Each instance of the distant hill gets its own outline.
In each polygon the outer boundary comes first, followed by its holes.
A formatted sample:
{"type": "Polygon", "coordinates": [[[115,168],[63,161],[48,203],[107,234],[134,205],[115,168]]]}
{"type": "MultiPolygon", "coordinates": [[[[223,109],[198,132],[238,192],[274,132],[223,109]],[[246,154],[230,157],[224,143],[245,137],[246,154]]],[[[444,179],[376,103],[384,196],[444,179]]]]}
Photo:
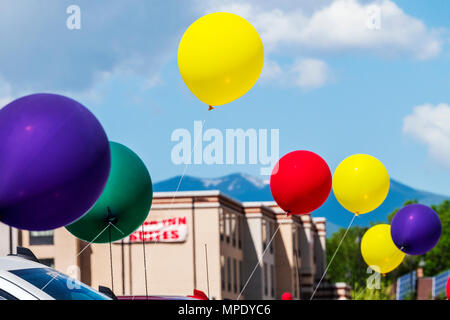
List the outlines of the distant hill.
{"type": "MultiPolygon", "coordinates": [[[[217,178],[200,178],[189,176],[184,176],[178,191],[209,190],[218,190],[227,195],[240,201],[273,201],[269,184],[260,178],[240,173],[237,173],[217,178]]],[[[402,206],[405,201],[415,199],[426,205],[439,204],[450,197],[419,190],[410,187],[391,179],[391,184],[390,191],[386,200],[379,208],[370,213],[359,216],[354,220],[354,225],[367,226],[372,222],[387,222],[387,217],[393,210],[402,206]]],[[[330,196],[322,207],[311,214],[316,217],[322,216],[327,218],[327,229],[329,235],[341,227],[347,227],[351,220],[352,214],[345,210],[337,201],[332,191],[330,196]]],[[[177,176],[154,184],[154,191],[176,191],[181,176],[177,176]]]]}

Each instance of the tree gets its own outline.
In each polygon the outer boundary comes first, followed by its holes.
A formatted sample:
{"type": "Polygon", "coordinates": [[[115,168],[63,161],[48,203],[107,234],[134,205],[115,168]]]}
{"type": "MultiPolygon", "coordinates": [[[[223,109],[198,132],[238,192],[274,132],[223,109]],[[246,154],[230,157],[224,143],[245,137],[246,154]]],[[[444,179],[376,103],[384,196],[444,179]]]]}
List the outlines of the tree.
{"type": "MultiPolygon", "coordinates": [[[[388,215],[388,218],[389,224],[391,223],[393,218],[395,215],[401,208],[398,208],[393,211],[393,212],[388,215]]],[[[412,200],[409,200],[405,201],[403,207],[404,207],[411,204],[417,204],[418,202],[417,198],[412,200]]]]}
{"type": "MultiPolygon", "coordinates": [[[[399,267],[398,267],[389,274],[389,277],[393,280],[405,274],[407,274],[417,269],[420,261],[420,257],[416,256],[414,256],[406,255],[403,261],[399,267]]],[[[388,218],[389,224],[391,223],[393,218],[395,215],[401,208],[398,208],[388,215],[388,218]]],[[[417,204],[418,200],[416,199],[412,199],[414,200],[406,200],[403,206],[404,207],[411,204],[417,204]]]]}
{"type": "MultiPolygon", "coordinates": [[[[394,276],[397,277],[417,269],[421,260],[425,261],[424,272],[424,276],[434,276],[443,271],[450,269],[450,201],[446,200],[441,204],[437,206],[431,206],[439,216],[442,224],[442,235],[437,245],[431,250],[423,256],[406,256],[403,262],[395,271],[394,276]]],[[[390,223],[397,212],[398,212],[398,208],[387,217],[390,223]]],[[[404,206],[419,202],[416,200],[413,200],[405,202],[404,206]]]]}
{"type": "Polygon", "coordinates": [[[440,239],[437,245],[424,256],[425,265],[424,270],[424,276],[433,276],[438,274],[443,271],[450,269],[450,201],[447,200],[438,206],[432,206],[433,210],[437,212],[441,220],[442,226],[442,234],[440,239]]]}
{"type": "MultiPolygon", "coordinates": [[[[347,234],[338,251],[327,273],[329,280],[333,282],[347,282],[353,289],[352,296],[362,299],[380,299],[389,298],[391,293],[389,291],[397,278],[401,276],[417,269],[421,260],[425,262],[424,272],[425,276],[434,276],[443,271],[450,269],[450,201],[445,201],[438,206],[432,206],[439,216],[442,224],[442,234],[439,242],[432,250],[422,256],[413,256],[407,255],[400,266],[383,277],[383,281],[382,292],[372,292],[366,289],[366,281],[370,275],[367,271],[368,268],[361,255],[360,248],[360,244],[362,237],[369,228],[355,226],[349,229],[347,234]]],[[[327,261],[330,262],[347,229],[342,228],[327,239],[327,261]]],[[[389,224],[399,209],[397,209],[388,215],[389,224]]],[[[418,200],[410,200],[405,202],[404,206],[411,204],[418,203],[418,200]]],[[[372,222],[370,226],[378,224],[372,222]]]]}
{"type": "Polygon", "coordinates": [[[393,293],[392,286],[392,281],[382,278],[379,289],[370,289],[366,286],[361,286],[356,283],[352,290],[352,296],[351,294],[353,300],[393,300],[395,297],[393,293]]]}
{"type": "MultiPolygon", "coordinates": [[[[421,260],[425,261],[424,276],[434,276],[446,270],[450,269],[450,201],[447,200],[437,206],[432,206],[433,210],[438,214],[442,224],[442,235],[437,245],[423,256],[413,256],[407,255],[399,267],[386,275],[382,280],[382,286],[381,290],[368,290],[366,287],[366,281],[370,275],[367,271],[367,266],[362,257],[360,248],[361,238],[368,229],[363,227],[354,227],[350,228],[335,257],[332,264],[327,272],[329,280],[333,282],[346,282],[353,288],[352,295],[354,299],[362,299],[366,300],[379,299],[390,299],[392,286],[396,279],[401,276],[417,269],[421,260]]],[[[342,228],[327,239],[327,261],[330,261],[339,245],[346,230],[342,228]]],[[[399,209],[395,209],[388,217],[389,224],[399,209]]],[[[410,200],[405,202],[404,206],[419,202],[416,200],[410,200]]],[[[371,223],[372,226],[378,223],[371,223]]]]}
{"type": "MultiPolygon", "coordinates": [[[[361,255],[360,248],[360,241],[367,228],[355,226],[349,229],[347,234],[338,251],[335,256],[332,264],[328,270],[327,275],[331,282],[345,282],[354,287],[357,285],[360,287],[366,285],[365,282],[368,275],[367,272],[367,267],[361,255]]],[[[331,260],[345,233],[346,229],[342,228],[331,236],[327,241],[327,261],[331,261],[331,260]]]]}

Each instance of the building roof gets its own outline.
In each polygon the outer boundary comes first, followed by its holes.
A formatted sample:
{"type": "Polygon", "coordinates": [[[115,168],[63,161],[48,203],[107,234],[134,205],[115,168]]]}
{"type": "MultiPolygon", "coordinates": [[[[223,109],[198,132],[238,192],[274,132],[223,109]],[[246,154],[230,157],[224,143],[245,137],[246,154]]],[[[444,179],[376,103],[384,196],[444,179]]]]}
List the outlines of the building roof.
{"type": "Polygon", "coordinates": [[[202,197],[215,196],[223,198],[235,203],[240,204],[242,203],[238,200],[226,195],[218,190],[203,190],[201,191],[194,191],[162,192],[156,192],[153,194],[153,198],[172,198],[195,197],[202,197]]]}
{"type": "Polygon", "coordinates": [[[264,215],[273,219],[275,218],[276,214],[273,207],[265,206],[263,202],[243,202],[242,205],[244,209],[245,214],[248,215],[257,214],[264,215]]]}
{"type": "MultiPolygon", "coordinates": [[[[229,205],[243,208],[244,210],[250,208],[261,208],[262,213],[270,216],[272,214],[279,217],[283,218],[285,216],[285,212],[279,207],[275,201],[250,201],[242,202],[227,195],[223,193],[218,190],[203,190],[199,191],[180,191],[176,192],[172,191],[168,192],[155,192],[152,197],[155,199],[173,198],[171,199],[184,198],[207,197],[216,197],[225,202],[229,205]]],[[[323,217],[311,217],[313,224],[318,223],[325,223],[327,218],[323,217]]],[[[289,219],[299,222],[305,220],[300,217],[294,216],[289,216],[289,219]]]]}
{"type": "Polygon", "coordinates": [[[221,195],[226,196],[223,194],[218,190],[203,190],[201,191],[180,191],[174,192],[176,191],[162,192],[154,192],[153,196],[156,197],[183,197],[204,196],[216,196],[221,195]]]}
{"type": "MultiPolygon", "coordinates": [[[[159,203],[151,208],[159,208],[164,209],[168,206],[171,208],[179,207],[176,203],[180,204],[180,201],[176,201],[177,199],[188,198],[217,198],[215,202],[243,214],[243,207],[241,202],[222,193],[218,190],[203,190],[201,191],[189,191],[167,192],[154,192],[153,198],[159,203]]],[[[199,201],[196,201],[195,206],[198,207],[210,206],[214,201],[199,199],[199,201]]]]}

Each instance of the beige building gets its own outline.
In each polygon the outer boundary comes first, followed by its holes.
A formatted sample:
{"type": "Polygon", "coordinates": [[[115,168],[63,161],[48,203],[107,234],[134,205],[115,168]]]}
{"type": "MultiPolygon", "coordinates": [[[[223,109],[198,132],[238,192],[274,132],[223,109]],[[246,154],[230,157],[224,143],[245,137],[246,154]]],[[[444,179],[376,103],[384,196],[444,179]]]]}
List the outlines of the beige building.
{"type": "Polygon", "coordinates": [[[19,244],[30,248],[40,259],[59,270],[77,277],[84,282],[94,287],[101,285],[112,287],[116,295],[146,295],[142,236],[145,241],[148,291],[149,295],[191,295],[194,289],[202,290],[213,299],[236,299],[242,293],[239,299],[279,299],[283,292],[289,291],[295,299],[309,299],[315,284],[322,275],[326,265],[325,248],[325,219],[306,216],[288,216],[273,202],[257,202],[241,203],[222,194],[218,191],[194,191],[190,192],[155,192],[151,211],[144,226],[122,241],[111,244],[112,254],[113,284],[111,280],[109,244],[88,244],[77,239],[63,228],[50,232],[31,232],[23,231],[19,233],[19,244]]]}
{"type": "Polygon", "coordinates": [[[326,222],[325,218],[313,218],[309,215],[287,215],[279,208],[275,202],[265,202],[264,205],[268,206],[275,212],[279,229],[278,235],[276,238],[276,246],[277,250],[276,259],[276,277],[279,279],[277,287],[277,296],[281,296],[283,292],[290,292],[295,299],[310,299],[315,285],[321,279],[326,267],[326,256],[325,252],[326,238],[326,222]]]}
{"type": "Polygon", "coordinates": [[[13,228],[10,227],[0,222],[0,256],[4,256],[11,253],[15,253],[15,248],[17,245],[18,233],[17,229],[13,228]]]}
{"type": "Polygon", "coordinates": [[[274,299],[277,297],[276,293],[275,258],[276,252],[275,247],[276,237],[275,232],[277,227],[275,212],[261,203],[250,202],[243,204],[245,216],[245,237],[244,235],[245,243],[244,250],[245,258],[244,273],[247,284],[245,288],[246,298],[255,300],[266,299],[274,299]]]}

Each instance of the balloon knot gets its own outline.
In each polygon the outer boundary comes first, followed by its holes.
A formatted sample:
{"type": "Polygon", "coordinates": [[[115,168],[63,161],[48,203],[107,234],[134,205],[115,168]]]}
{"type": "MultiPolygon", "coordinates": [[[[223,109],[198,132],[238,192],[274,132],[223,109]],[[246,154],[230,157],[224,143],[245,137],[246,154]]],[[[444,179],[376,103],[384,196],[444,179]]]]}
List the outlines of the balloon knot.
{"type": "Polygon", "coordinates": [[[118,219],[117,217],[111,216],[112,217],[108,217],[108,223],[115,224],[117,223],[118,219]]]}
{"type": "Polygon", "coordinates": [[[115,216],[113,214],[110,208],[111,207],[107,207],[107,213],[108,211],[107,217],[106,219],[108,223],[116,224],[115,223],[117,222],[118,218],[115,216]]]}
{"type": "Polygon", "coordinates": [[[216,108],[214,108],[214,107],[210,105],[208,111],[210,111],[216,108]]]}

